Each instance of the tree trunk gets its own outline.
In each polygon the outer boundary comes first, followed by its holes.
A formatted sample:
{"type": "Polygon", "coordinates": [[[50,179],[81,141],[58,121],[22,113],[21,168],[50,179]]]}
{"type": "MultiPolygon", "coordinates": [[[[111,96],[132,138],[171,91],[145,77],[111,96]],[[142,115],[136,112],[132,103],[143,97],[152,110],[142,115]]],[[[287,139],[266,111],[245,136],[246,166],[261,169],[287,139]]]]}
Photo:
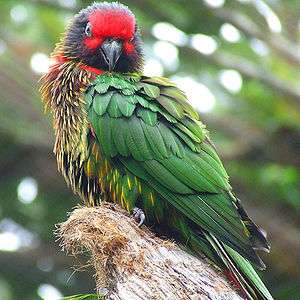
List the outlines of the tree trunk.
{"type": "Polygon", "coordinates": [[[219,300],[223,299],[238,300],[242,299],[224,277],[221,272],[203,258],[196,257],[188,253],[176,244],[157,237],[144,226],[140,229],[134,220],[124,211],[111,205],[106,204],[96,208],[84,207],[76,208],[70,215],[67,221],[58,225],[57,235],[60,239],[62,249],[71,255],[78,255],[88,252],[90,256],[89,263],[94,267],[97,291],[99,295],[104,295],[105,299],[124,300],[146,300],[150,299],[161,300],[210,299],[219,300]]]}

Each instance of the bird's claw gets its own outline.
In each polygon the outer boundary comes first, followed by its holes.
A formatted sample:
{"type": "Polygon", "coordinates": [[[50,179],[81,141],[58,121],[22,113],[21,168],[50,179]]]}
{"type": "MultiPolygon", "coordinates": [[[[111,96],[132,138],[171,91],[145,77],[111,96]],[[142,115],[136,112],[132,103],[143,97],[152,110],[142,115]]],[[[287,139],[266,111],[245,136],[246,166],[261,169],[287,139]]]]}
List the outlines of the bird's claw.
{"type": "Polygon", "coordinates": [[[134,207],[133,212],[133,216],[136,221],[139,222],[138,225],[138,227],[141,227],[142,223],[143,224],[145,220],[145,215],[142,209],[138,208],[139,207],[134,207]]]}

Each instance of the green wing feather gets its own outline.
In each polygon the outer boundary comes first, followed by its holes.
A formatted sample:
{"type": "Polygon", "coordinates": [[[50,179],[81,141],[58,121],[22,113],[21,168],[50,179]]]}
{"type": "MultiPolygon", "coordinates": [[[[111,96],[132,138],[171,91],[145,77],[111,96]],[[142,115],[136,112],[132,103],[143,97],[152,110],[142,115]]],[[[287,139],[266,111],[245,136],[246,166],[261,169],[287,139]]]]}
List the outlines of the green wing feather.
{"type": "MultiPolygon", "coordinates": [[[[144,183],[143,188],[149,191],[143,193],[144,197],[156,195],[156,213],[163,215],[164,204],[168,207],[174,215],[180,216],[177,221],[170,217],[169,226],[175,226],[197,249],[197,245],[206,254],[217,263],[221,262],[227,267],[238,265],[238,269],[233,272],[242,272],[250,281],[250,285],[256,287],[264,299],[272,299],[268,292],[247,260],[261,268],[265,267],[253,248],[269,249],[267,242],[257,227],[249,218],[232,193],[227,174],[213,146],[209,140],[208,134],[198,115],[188,102],[184,94],[165,78],[156,77],[152,78],[135,76],[113,75],[99,75],[87,91],[87,102],[90,121],[99,142],[99,146],[105,157],[110,159],[118,166],[144,183]]],[[[132,196],[129,207],[133,207],[135,200],[132,196]]]]}

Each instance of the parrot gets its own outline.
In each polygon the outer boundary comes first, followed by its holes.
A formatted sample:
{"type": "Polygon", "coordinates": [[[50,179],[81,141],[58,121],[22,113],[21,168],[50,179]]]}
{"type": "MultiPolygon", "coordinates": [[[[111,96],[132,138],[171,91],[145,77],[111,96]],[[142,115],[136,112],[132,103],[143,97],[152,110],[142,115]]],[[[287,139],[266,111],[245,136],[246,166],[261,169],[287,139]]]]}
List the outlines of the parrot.
{"type": "Polygon", "coordinates": [[[41,79],[41,97],[46,111],[51,110],[55,137],[54,150],[58,167],[70,188],[89,206],[97,206],[104,202],[110,202],[119,205],[133,215],[140,225],[144,224],[156,233],[174,240],[188,248],[195,255],[204,256],[225,274],[245,299],[273,299],[255,269],[265,269],[265,265],[257,253],[258,249],[269,252],[270,248],[265,232],[252,221],[231,188],[228,175],[210,138],[206,127],[184,93],[170,80],[164,77],[150,77],[143,75],[144,58],[141,34],[135,15],[128,7],[118,2],[100,2],[92,4],[75,15],[51,55],[52,64],[41,79]]]}

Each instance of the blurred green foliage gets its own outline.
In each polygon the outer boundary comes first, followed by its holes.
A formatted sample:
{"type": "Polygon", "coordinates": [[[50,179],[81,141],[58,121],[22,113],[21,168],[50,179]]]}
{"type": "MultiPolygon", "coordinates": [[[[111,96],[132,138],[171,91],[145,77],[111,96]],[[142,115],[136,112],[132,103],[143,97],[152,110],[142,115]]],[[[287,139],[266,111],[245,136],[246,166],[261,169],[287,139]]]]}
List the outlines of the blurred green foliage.
{"type": "MultiPolygon", "coordinates": [[[[229,0],[225,1],[201,0],[182,1],[178,0],[123,0],[136,14],[145,42],[145,52],[148,71],[163,71],[165,76],[193,81],[197,85],[191,85],[193,95],[198,97],[200,112],[224,161],[232,180],[232,185],[250,213],[260,226],[267,230],[272,244],[271,254],[263,256],[269,268],[262,275],[276,299],[300,299],[300,269],[296,266],[300,259],[300,234],[299,230],[300,204],[300,91],[299,87],[300,71],[300,33],[299,28],[300,4],[299,0],[265,0],[249,1],[229,0]],[[171,38],[173,34],[156,25],[161,22],[174,25],[184,38],[179,42],[171,38]],[[173,64],[168,65],[164,56],[168,50],[175,53],[173,64]],[[216,98],[216,103],[209,103],[207,96],[216,98]],[[223,24],[232,24],[235,28],[229,27],[223,24]]],[[[78,272],[82,267],[79,263],[76,271],[71,270],[74,261],[61,253],[53,235],[54,225],[66,219],[66,213],[74,207],[78,200],[67,188],[62,177],[58,174],[52,151],[53,136],[49,117],[44,115],[38,92],[38,71],[42,70],[49,55],[68,21],[79,9],[86,6],[91,1],[67,0],[11,0],[1,1],[0,58],[0,250],[0,298],[4,300],[21,299],[55,299],[61,295],[95,292],[90,271],[78,272]]]]}

